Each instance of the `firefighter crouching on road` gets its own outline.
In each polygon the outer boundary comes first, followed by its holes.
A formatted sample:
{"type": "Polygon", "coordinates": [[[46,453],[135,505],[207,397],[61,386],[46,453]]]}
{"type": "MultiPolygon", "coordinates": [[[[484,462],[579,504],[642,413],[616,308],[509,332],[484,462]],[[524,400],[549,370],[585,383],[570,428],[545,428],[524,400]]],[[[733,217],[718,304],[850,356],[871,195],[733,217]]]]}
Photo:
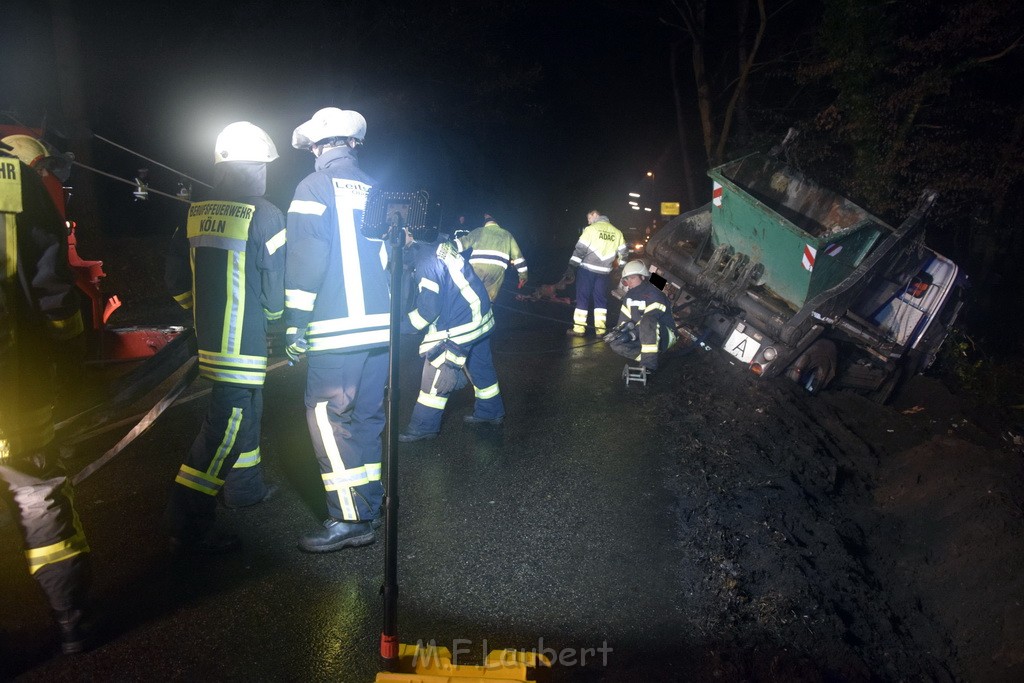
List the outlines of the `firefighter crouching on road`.
{"type": "Polygon", "coordinates": [[[630,261],[624,266],[621,281],[628,291],[623,296],[618,325],[604,339],[615,352],[639,364],[650,373],[658,368],[658,354],[675,344],[677,336],[669,302],[664,293],[648,281],[649,272],[643,261],[630,261]]]}
{"type": "Polygon", "coordinates": [[[239,546],[238,537],[213,532],[217,493],[228,507],[243,507],[267,500],[277,488],[264,482],[260,445],[260,428],[263,406],[262,388],[267,371],[267,322],[282,318],[284,303],[285,228],[282,211],[265,199],[267,164],[278,157],[274,144],[263,130],[247,121],[229,124],[215,140],[215,199],[191,204],[185,230],[178,228],[172,240],[172,252],[167,259],[167,285],[178,304],[193,311],[199,350],[199,374],[214,383],[204,423],[176,477],[166,512],[166,521],[175,551],[209,553],[229,552],[239,546]]]}
{"type": "Polygon", "coordinates": [[[469,234],[454,240],[460,253],[470,249],[469,262],[476,274],[484,284],[490,301],[494,301],[499,292],[509,264],[517,270],[519,278],[518,288],[522,288],[527,283],[527,264],[514,237],[489,216],[487,216],[484,225],[473,230],[469,234]]]}
{"type": "Polygon", "coordinates": [[[566,333],[571,336],[582,336],[586,333],[588,312],[592,302],[596,335],[601,336],[606,333],[608,278],[616,258],[621,262],[625,261],[627,249],[622,233],[610,223],[608,218],[594,209],[587,213],[588,225],[582,232],[576,245],[564,278],[567,283],[576,280],[576,298],[573,327],[566,333]]]}
{"type": "Polygon", "coordinates": [[[383,492],[381,480],[382,433],[384,426],[384,389],[387,381],[390,308],[389,277],[385,269],[387,254],[385,242],[362,235],[362,217],[373,180],[359,167],[357,155],[366,133],[366,121],[358,112],[330,107],[320,110],[293,131],[293,147],[310,150],[316,158],[314,172],[299,183],[288,212],[285,321],[286,353],[294,363],[306,356],[308,363],[305,402],[308,427],[325,488],[328,517],[318,529],[299,538],[299,547],[306,552],[326,552],[373,543],[383,492]]]}
{"type": "Polygon", "coordinates": [[[84,650],[86,642],[81,626],[84,594],[88,580],[88,545],[73,502],[72,486],[59,461],[59,453],[54,438],[53,408],[56,361],[80,361],[66,356],[68,348],[76,348],[68,341],[82,335],[83,325],[73,277],[68,266],[66,230],[39,176],[17,158],[3,154],[0,146],[0,375],[0,476],[3,496],[15,516],[22,534],[29,570],[45,594],[60,630],[62,652],[70,654],[84,650]]]}
{"type": "Polygon", "coordinates": [[[489,299],[484,285],[460,254],[455,243],[443,241],[432,251],[421,255],[415,266],[415,279],[418,291],[415,307],[403,321],[403,333],[426,333],[419,347],[419,353],[424,359],[420,390],[408,427],[399,437],[400,442],[411,442],[435,438],[439,433],[443,414],[449,395],[466,384],[466,374],[473,384],[476,399],[474,412],[464,417],[465,423],[501,425],[505,413],[491,353],[490,335],[494,322],[489,299]]]}

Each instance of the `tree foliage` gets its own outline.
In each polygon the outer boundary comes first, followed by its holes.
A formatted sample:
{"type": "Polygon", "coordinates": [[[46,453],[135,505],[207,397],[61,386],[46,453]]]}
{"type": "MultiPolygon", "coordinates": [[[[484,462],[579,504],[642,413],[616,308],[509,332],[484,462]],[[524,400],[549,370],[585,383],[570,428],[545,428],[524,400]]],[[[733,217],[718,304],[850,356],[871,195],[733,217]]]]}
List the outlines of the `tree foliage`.
{"type": "Polygon", "coordinates": [[[935,215],[938,237],[950,248],[967,251],[984,271],[991,267],[1000,253],[1020,247],[1021,242],[1008,228],[1019,221],[1021,206],[1017,199],[1024,176],[1021,148],[1023,92],[1015,75],[1021,69],[1022,6],[995,0],[877,2],[872,0],[828,0],[821,25],[815,60],[799,68],[797,80],[813,89],[817,97],[804,127],[810,135],[804,142],[804,161],[815,169],[815,174],[871,207],[872,211],[895,218],[905,214],[923,188],[938,189],[941,199],[935,215]]]}

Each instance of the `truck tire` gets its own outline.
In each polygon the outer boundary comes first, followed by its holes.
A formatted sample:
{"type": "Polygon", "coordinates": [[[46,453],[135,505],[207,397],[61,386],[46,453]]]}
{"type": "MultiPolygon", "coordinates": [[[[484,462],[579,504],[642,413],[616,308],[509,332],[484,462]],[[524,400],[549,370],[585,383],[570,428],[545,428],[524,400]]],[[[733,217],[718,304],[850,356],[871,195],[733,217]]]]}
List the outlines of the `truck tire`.
{"type": "Polygon", "coordinates": [[[801,385],[812,395],[817,393],[828,386],[834,378],[836,373],[838,354],[836,344],[828,339],[818,339],[807,348],[786,371],[786,376],[801,385]]]}
{"type": "Polygon", "coordinates": [[[922,366],[925,354],[916,349],[910,351],[880,386],[868,395],[870,399],[882,405],[886,404],[909,379],[923,370],[922,366]]]}

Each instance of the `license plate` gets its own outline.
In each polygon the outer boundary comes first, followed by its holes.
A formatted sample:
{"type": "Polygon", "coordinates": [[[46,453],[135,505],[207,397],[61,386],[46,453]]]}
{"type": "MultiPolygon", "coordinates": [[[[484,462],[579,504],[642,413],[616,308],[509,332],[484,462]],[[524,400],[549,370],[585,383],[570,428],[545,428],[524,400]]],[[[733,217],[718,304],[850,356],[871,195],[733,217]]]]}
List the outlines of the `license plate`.
{"type": "Polygon", "coordinates": [[[734,329],[723,346],[723,349],[736,358],[741,361],[749,364],[753,359],[757,353],[761,344],[752,337],[737,329],[734,329]]]}

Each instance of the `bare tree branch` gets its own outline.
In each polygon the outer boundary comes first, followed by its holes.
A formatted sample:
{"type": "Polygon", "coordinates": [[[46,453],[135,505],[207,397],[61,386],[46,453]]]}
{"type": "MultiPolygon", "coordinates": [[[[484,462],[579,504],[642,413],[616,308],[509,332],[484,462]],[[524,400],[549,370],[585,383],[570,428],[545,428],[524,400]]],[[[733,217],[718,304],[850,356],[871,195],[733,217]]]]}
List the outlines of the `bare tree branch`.
{"type": "Polygon", "coordinates": [[[767,23],[767,17],[764,0],[757,0],[760,19],[759,27],[747,59],[739,75],[739,81],[733,92],[726,110],[715,154],[715,161],[720,162],[724,155],[725,147],[735,112],[736,104],[746,87],[746,83],[766,29],[767,23]]]}

